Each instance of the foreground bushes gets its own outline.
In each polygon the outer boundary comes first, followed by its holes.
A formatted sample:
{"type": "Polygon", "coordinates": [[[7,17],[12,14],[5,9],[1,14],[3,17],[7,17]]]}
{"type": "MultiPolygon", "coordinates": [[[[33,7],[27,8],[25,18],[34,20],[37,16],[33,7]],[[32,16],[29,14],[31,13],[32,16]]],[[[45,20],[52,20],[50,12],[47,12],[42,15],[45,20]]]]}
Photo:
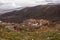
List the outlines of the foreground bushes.
{"type": "Polygon", "coordinates": [[[10,30],[19,30],[19,31],[23,30],[30,31],[34,31],[38,29],[48,29],[50,27],[55,27],[55,23],[51,21],[43,19],[28,19],[26,20],[21,23],[12,23],[0,22],[0,27],[3,28],[8,28],[10,30]]]}
{"type": "Polygon", "coordinates": [[[23,31],[13,31],[6,29],[1,28],[0,31],[0,40],[60,40],[60,32],[58,31],[37,31],[33,32],[23,31]]]}

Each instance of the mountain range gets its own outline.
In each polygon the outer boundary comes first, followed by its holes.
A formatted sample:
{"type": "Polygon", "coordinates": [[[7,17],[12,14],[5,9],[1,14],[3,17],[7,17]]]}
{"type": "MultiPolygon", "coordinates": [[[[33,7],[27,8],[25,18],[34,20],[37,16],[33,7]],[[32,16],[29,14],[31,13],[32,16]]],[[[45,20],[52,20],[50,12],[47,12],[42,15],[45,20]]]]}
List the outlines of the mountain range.
{"type": "Polygon", "coordinates": [[[8,12],[4,14],[0,15],[0,20],[5,22],[9,22],[20,23],[27,19],[32,19],[30,18],[35,19],[45,19],[54,21],[59,22],[60,20],[60,4],[56,4],[54,5],[40,5],[33,7],[27,7],[21,10],[17,10],[10,12],[8,12]]]}

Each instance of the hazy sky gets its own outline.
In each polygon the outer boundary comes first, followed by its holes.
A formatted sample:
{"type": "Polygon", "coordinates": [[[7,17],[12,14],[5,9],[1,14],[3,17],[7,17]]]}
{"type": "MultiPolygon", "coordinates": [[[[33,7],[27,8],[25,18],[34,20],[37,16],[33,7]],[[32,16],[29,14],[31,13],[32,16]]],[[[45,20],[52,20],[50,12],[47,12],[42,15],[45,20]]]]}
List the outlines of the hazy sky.
{"type": "Polygon", "coordinates": [[[60,0],[0,0],[0,9],[10,9],[18,7],[22,7],[29,6],[33,6],[42,4],[46,4],[50,2],[51,3],[60,3],[60,0]]]}

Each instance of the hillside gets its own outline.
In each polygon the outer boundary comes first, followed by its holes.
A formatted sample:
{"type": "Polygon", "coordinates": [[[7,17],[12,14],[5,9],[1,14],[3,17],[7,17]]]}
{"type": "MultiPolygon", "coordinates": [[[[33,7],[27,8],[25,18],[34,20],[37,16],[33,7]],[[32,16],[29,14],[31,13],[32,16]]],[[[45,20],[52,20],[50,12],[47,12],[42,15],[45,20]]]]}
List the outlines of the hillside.
{"type": "Polygon", "coordinates": [[[18,10],[10,12],[0,15],[0,40],[60,40],[60,5],[38,5],[40,6],[31,7],[27,7],[21,10],[18,10]]]}
{"type": "Polygon", "coordinates": [[[14,11],[3,14],[0,16],[0,20],[6,22],[12,22],[19,23],[27,19],[32,19],[30,18],[37,19],[45,19],[52,20],[58,22],[60,21],[60,5],[38,5],[40,6],[31,7],[27,7],[21,10],[14,11]]]}

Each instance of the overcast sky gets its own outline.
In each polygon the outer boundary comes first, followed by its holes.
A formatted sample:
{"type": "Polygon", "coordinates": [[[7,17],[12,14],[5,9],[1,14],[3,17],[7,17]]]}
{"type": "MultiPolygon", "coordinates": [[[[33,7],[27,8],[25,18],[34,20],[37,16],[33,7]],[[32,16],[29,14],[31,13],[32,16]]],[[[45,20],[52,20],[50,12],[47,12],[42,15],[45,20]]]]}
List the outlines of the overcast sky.
{"type": "Polygon", "coordinates": [[[10,9],[20,7],[33,6],[42,4],[43,6],[43,4],[52,3],[60,3],[60,0],[0,0],[0,9],[10,9]]]}

